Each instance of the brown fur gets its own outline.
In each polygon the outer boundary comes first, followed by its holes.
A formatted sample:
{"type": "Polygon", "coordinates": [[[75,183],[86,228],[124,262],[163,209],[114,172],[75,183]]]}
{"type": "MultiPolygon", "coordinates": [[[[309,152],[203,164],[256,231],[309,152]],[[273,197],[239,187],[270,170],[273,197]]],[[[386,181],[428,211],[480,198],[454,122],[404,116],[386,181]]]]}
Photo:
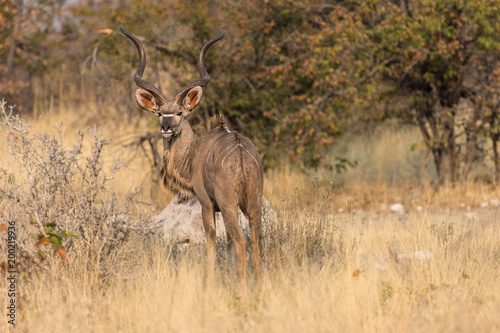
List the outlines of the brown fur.
{"type": "Polygon", "coordinates": [[[174,166],[174,159],[175,151],[167,150],[164,151],[163,162],[161,171],[161,175],[163,179],[163,182],[167,189],[168,189],[174,193],[179,195],[180,202],[190,201],[195,199],[195,194],[192,186],[189,180],[183,177],[174,166]]]}
{"type": "Polygon", "coordinates": [[[229,131],[221,116],[211,120],[216,121],[217,126],[203,137],[194,132],[185,118],[180,122],[172,118],[166,118],[170,121],[176,121],[182,129],[175,129],[180,134],[167,140],[164,148],[163,177],[166,186],[175,193],[179,194],[181,200],[192,200],[196,198],[200,201],[204,226],[207,236],[207,248],[209,264],[209,271],[212,271],[215,258],[215,228],[214,213],[219,210],[222,214],[227,233],[229,251],[234,248],[237,255],[241,284],[244,291],[246,287],[246,242],[238,221],[238,206],[249,219],[250,223],[252,243],[252,259],[257,279],[260,285],[260,277],[259,262],[260,252],[258,246],[261,221],[261,207],[263,184],[263,172],[260,156],[255,147],[249,139],[234,131],[229,131]]]}

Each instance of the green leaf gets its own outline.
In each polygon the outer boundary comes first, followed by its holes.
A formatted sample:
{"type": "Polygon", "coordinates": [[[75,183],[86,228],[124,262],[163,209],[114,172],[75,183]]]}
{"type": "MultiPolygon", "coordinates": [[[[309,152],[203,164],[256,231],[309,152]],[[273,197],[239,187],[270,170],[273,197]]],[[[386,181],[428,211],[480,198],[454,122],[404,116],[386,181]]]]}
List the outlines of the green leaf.
{"type": "Polygon", "coordinates": [[[52,234],[50,237],[50,239],[54,247],[61,246],[62,246],[62,242],[60,238],[60,236],[52,234]]]}
{"type": "Polygon", "coordinates": [[[72,231],[67,231],[69,232],[66,232],[67,237],[78,238],[79,238],[79,235],[74,234],[72,231]]]}

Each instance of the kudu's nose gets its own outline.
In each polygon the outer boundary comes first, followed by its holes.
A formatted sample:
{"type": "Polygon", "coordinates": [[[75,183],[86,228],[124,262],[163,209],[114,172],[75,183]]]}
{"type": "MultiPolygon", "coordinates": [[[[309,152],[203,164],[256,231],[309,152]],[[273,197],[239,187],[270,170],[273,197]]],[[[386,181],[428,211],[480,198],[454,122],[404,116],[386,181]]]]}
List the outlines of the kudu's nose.
{"type": "Polygon", "coordinates": [[[166,126],[161,126],[161,130],[162,136],[167,137],[171,137],[173,133],[170,126],[168,125],[166,126]]]}

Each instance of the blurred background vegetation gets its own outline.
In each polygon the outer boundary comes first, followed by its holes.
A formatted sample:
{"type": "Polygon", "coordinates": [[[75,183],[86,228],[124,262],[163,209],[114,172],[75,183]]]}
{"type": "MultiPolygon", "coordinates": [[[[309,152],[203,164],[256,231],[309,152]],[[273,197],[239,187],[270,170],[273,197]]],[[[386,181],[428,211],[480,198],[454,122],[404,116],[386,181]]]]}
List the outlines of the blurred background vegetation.
{"type": "MultiPolygon", "coordinates": [[[[34,118],[53,109],[81,113],[81,122],[115,123],[119,135],[121,122],[135,123],[146,117],[133,100],[134,84],[131,78],[138,61],[136,49],[117,31],[120,24],[141,39],[148,57],[145,78],[161,87],[165,94],[172,97],[187,82],[196,78],[196,56],[204,42],[226,30],[226,38],[206,56],[207,68],[212,78],[203,102],[190,119],[198,127],[206,126],[208,118],[219,113],[223,113],[232,128],[250,137],[263,154],[266,168],[273,168],[286,161],[304,170],[324,167],[339,171],[356,163],[337,149],[335,158],[330,153],[334,142],[364,133],[382,123],[397,127],[412,126],[420,132],[419,139],[407,147],[430,155],[437,184],[452,183],[468,179],[475,164],[489,164],[487,175],[492,181],[500,179],[499,139],[500,25],[500,0],[437,0],[429,1],[393,0],[283,1],[207,0],[184,1],[174,0],[85,0],[0,0],[0,94],[24,116],[34,118]]],[[[150,133],[157,133],[157,124],[151,118],[150,133]]],[[[153,136],[141,136],[154,147],[153,136]]]]}

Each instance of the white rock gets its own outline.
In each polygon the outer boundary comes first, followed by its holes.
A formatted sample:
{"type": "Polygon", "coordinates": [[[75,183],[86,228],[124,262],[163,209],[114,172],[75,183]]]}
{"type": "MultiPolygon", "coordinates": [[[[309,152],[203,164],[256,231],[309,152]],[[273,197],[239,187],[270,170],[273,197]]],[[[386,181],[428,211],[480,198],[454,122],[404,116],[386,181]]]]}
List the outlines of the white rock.
{"type": "Polygon", "coordinates": [[[481,208],[487,208],[489,205],[489,203],[487,202],[481,202],[480,205],[481,208]]]}
{"type": "Polygon", "coordinates": [[[342,207],[338,209],[338,213],[344,213],[345,212],[345,208],[342,207]]]}
{"type": "Polygon", "coordinates": [[[352,214],[358,215],[356,216],[364,217],[365,215],[365,213],[363,209],[359,209],[357,210],[352,214]]]}
{"type": "MultiPolygon", "coordinates": [[[[162,225],[163,233],[165,238],[171,240],[176,240],[183,243],[198,243],[207,241],[202,221],[201,206],[197,200],[195,204],[185,203],[180,203],[177,195],[172,200],[158,215],[154,217],[154,222],[162,225]]],[[[261,231],[265,228],[267,224],[277,222],[277,216],[267,199],[263,197],[262,210],[262,226],[261,231]]],[[[225,237],[225,229],[221,213],[216,213],[216,231],[218,237],[225,237]]],[[[248,228],[248,220],[239,209],[239,219],[240,225],[244,228],[248,228]]]]}
{"type": "Polygon", "coordinates": [[[380,263],[376,263],[378,262],[374,263],[374,266],[377,270],[382,271],[386,271],[387,269],[388,268],[384,265],[380,263]]]}
{"type": "Polygon", "coordinates": [[[490,205],[494,207],[496,207],[500,205],[500,201],[496,199],[490,199],[489,202],[490,205]]]}
{"type": "Polygon", "coordinates": [[[422,251],[417,251],[414,253],[414,257],[417,259],[422,260],[428,260],[432,259],[432,254],[430,251],[426,250],[420,250],[422,251]]]}
{"type": "Polygon", "coordinates": [[[394,213],[404,214],[405,212],[404,206],[402,204],[398,203],[395,203],[390,206],[390,209],[393,214],[394,213]]]}
{"type": "Polygon", "coordinates": [[[471,212],[467,212],[466,215],[467,221],[470,222],[474,222],[478,221],[477,215],[475,213],[471,212]]]}
{"type": "Polygon", "coordinates": [[[401,254],[397,254],[397,259],[399,260],[408,259],[409,257],[408,255],[404,253],[399,253],[401,254]]]}
{"type": "Polygon", "coordinates": [[[400,260],[408,259],[413,258],[420,260],[428,260],[432,259],[432,254],[430,251],[426,250],[421,250],[413,253],[401,253],[397,255],[397,259],[400,260]]]}
{"type": "Polygon", "coordinates": [[[420,206],[416,206],[416,210],[419,212],[423,211],[423,207],[419,205],[420,206]]]}

